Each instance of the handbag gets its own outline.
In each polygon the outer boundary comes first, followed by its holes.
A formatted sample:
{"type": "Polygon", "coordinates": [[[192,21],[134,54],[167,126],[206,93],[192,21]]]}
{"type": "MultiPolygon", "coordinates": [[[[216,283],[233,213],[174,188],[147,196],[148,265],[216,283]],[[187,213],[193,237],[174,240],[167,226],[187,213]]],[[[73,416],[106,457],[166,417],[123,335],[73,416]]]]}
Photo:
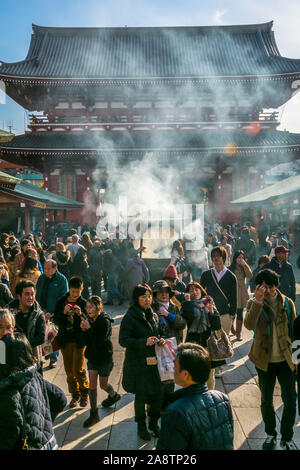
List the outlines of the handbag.
{"type": "Polygon", "coordinates": [[[210,356],[211,361],[219,361],[227,359],[233,356],[233,349],[230,341],[228,336],[224,330],[220,329],[221,330],[215,330],[211,332],[210,336],[207,341],[207,346],[210,356]]]}
{"type": "Polygon", "coordinates": [[[175,337],[165,339],[165,345],[161,346],[157,344],[155,346],[155,350],[157,361],[157,365],[161,381],[175,380],[174,379],[175,360],[175,356],[177,349],[177,342],[175,337]]]}
{"type": "Polygon", "coordinates": [[[59,350],[59,348],[57,344],[58,331],[58,327],[53,323],[49,321],[46,323],[45,342],[42,346],[42,355],[45,356],[49,355],[59,350]]]}

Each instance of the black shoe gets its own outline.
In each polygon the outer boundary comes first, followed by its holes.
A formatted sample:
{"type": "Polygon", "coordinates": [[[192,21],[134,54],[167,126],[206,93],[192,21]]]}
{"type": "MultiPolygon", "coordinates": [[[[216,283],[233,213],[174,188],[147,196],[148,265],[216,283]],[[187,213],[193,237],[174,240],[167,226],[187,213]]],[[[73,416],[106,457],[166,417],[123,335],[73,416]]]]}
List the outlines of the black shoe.
{"type": "Polygon", "coordinates": [[[90,410],[90,417],[83,423],[83,427],[90,427],[94,425],[100,421],[99,415],[98,413],[98,409],[94,410],[90,410]]]}
{"type": "Polygon", "coordinates": [[[121,396],[117,393],[115,393],[115,395],[113,397],[109,396],[104,400],[103,401],[101,404],[103,407],[107,407],[111,406],[116,403],[116,402],[120,400],[121,396]]]}
{"type": "Polygon", "coordinates": [[[79,398],[80,397],[75,397],[77,396],[73,397],[72,398],[69,404],[69,408],[73,408],[78,404],[79,398]]]}
{"type": "Polygon", "coordinates": [[[49,367],[50,368],[52,369],[56,367],[57,366],[57,362],[50,362],[49,367]]]}
{"type": "Polygon", "coordinates": [[[151,419],[150,417],[148,428],[152,431],[155,436],[155,437],[159,437],[160,428],[158,424],[158,419],[151,419]]]}
{"type": "Polygon", "coordinates": [[[298,450],[297,446],[295,444],[292,440],[290,441],[285,441],[281,440],[280,445],[281,449],[286,450],[298,450]]]}
{"type": "Polygon", "coordinates": [[[263,444],[263,449],[266,450],[272,450],[276,447],[276,443],[277,441],[276,436],[268,435],[266,439],[263,444]]]}
{"type": "Polygon", "coordinates": [[[103,304],[107,306],[109,305],[112,306],[114,305],[113,302],[107,302],[103,304]]]}
{"type": "Polygon", "coordinates": [[[122,305],[124,303],[124,299],[120,299],[122,300],[119,300],[119,305],[122,305]]]}
{"type": "Polygon", "coordinates": [[[143,421],[138,422],[138,436],[142,439],[147,441],[151,440],[151,436],[149,432],[148,431],[146,424],[146,422],[145,420],[143,421]]]}

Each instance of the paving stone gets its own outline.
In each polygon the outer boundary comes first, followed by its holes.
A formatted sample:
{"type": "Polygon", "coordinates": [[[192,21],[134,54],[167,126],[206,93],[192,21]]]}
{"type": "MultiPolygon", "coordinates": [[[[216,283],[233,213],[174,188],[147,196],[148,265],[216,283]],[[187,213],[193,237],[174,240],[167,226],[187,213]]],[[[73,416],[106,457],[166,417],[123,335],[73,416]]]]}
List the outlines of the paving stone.
{"type": "Polygon", "coordinates": [[[109,444],[109,450],[134,450],[138,449],[143,450],[151,450],[155,449],[156,441],[153,437],[150,441],[144,441],[138,437],[137,432],[137,423],[128,421],[126,422],[117,422],[113,427],[111,433],[109,444]]]}
{"type": "Polygon", "coordinates": [[[222,377],[224,384],[239,384],[247,382],[250,382],[255,383],[255,382],[247,367],[244,366],[244,364],[240,364],[233,368],[226,370],[225,368],[226,371],[222,377]]]}
{"type": "MultiPolygon", "coordinates": [[[[98,408],[101,421],[90,429],[83,428],[83,423],[89,415],[89,409],[77,407],[73,409],[66,408],[56,419],[54,428],[58,443],[62,450],[155,450],[156,439],[152,438],[150,442],[142,441],[137,435],[137,425],[134,421],[134,395],[126,392],[122,386],[122,371],[125,349],[120,346],[118,342],[120,323],[128,308],[128,302],[121,306],[107,307],[106,311],[115,319],[112,330],[112,339],[114,347],[114,368],[109,380],[116,390],[122,395],[121,400],[112,407],[102,408],[101,403],[106,396],[105,391],[98,389],[98,408]]],[[[260,392],[258,386],[257,372],[253,363],[249,360],[248,356],[253,340],[253,332],[249,331],[243,326],[243,341],[237,342],[234,336],[230,335],[235,355],[227,361],[224,375],[216,380],[216,389],[228,394],[232,405],[234,424],[234,450],[260,450],[266,437],[260,409],[260,392]]],[[[45,361],[44,368],[44,377],[62,388],[66,394],[69,403],[71,398],[68,388],[61,354],[60,354],[57,367],[53,369],[48,368],[49,361],[45,361]]],[[[280,388],[277,383],[274,392],[274,406],[276,413],[277,429],[279,433],[283,407],[281,397],[280,388]]],[[[297,413],[295,428],[294,441],[300,450],[300,421],[297,413]]],[[[300,293],[300,270],[299,270],[297,287],[300,293]]],[[[300,294],[297,298],[300,304],[300,294]]]]}
{"type": "Polygon", "coordinates": [[[134,397],[136,397],[132,394],[127,393],[123,395],[122,396],[121,400],[117,403],[117,408],[114,414],[113,422],[134,421],[134,397]]]}
{"type": "Polygon", "coordinates": [[[237,386],[230,384],[226,384],[224,385],[226,393],[228,394],[231,404],[235,408],[237,407],[250,408],[260,407],[260,395],[261,397],[260,391],[256,385],[252,383],[241,384],[238,388],[237,386]]]}
{"type": "Polygon", "coordinates": [[[244,434],[241,426],[238,420],[234,420],[234,450],[245,450],[249,449],[249,446],[246,440],[246,436],[244,434]]]}
{"type": "MultiPolygon", "coordinates": [[[[266,436],[263,423],[260,409],[255,407],[256,408],[235,408],[235,410],[238,420],[240,423],[243,431],[247,439],[256,438],[261,438],[265,439],[266,436]]],[[[279,429],[279,421],[277,417],[277,426],[279,429]]]]}

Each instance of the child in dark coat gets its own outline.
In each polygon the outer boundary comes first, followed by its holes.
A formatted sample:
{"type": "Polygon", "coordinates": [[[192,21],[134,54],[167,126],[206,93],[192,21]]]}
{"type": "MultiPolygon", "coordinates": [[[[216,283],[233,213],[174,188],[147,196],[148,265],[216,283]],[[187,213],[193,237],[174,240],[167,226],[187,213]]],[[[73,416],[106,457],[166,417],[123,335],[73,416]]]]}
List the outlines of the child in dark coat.
{"type": "Polygon", "coordinates": [[[100,388],[104,390],[108,393],[108,397],[102,402],[102,407],[108,407],[120,400],[120,395],[113,389],[112,385],[108,383],[109,376],[113,368],[113,346],[110,338],[112,331],[111,324],[114,320],[107,314],[103,310],[103,306],[102,299],[98,296],[91,296],[86,303],[86,310],[89,317],[89,320],[83,318],[80,325],[81,328],[84,332],[86,348],[85,352],[85,356],[88,360],[88,369],[90,386],[89,391],[90,407],[91,405],[90,416],[83,424],[84,427],[89,427],[97,423],[100,419],[98,414],[97,401],[97,379],[99,375],[100,388]]]}

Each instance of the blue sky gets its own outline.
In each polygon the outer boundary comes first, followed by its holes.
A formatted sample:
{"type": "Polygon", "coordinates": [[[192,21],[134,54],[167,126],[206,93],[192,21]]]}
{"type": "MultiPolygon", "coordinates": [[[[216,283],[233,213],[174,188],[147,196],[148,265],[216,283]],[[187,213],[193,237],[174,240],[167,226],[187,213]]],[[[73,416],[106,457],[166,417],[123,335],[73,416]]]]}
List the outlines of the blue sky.
{"type": "MultiPolygon", "coordinates": [[[[300,0],[291,0],[284,2],[280,0],[255,0],[249,1],[231,0],[107,0],[27,0],[0,0],[0,60],[7,62],[13,62],[25,59],[28,49],[32,31],[32,25],[68,27],[75,26],[89,27],[158,26],[178,26],[236,24],[246,24],[267,22],[273,20],[276,41],[282,55],[294,58],[300,58],[300,0]]],[[[13,124],[13,131],[18,134],[24,132],[24,110],[7,98],[5,103],[1,104],[0,94],[0,128],[7,129],[9,124],[13,124]]],[[[282,110],[281,128],[300,133],[300,92],[282,110]]]]}

